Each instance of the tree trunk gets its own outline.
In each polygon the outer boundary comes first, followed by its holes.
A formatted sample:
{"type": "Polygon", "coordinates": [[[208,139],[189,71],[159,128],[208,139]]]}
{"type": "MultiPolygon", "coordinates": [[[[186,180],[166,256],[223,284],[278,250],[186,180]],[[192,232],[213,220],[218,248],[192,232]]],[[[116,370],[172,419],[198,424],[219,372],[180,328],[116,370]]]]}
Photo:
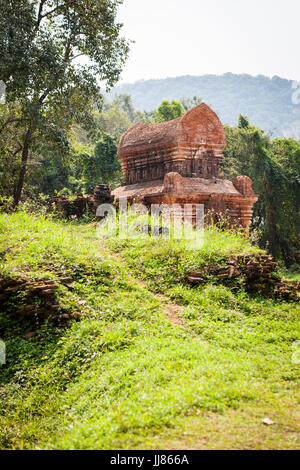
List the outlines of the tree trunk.
{"type": "Polygon", "coordinates": [[[14,202],[12,206],[17,207],[21,199],[23,189],[24,185],[25,177],[27,171],[27,167],[29,151],[30,143],[31,131],[28,131],[28,132],[25,139],[22,151],[21,165],[18,182],[16,188],[16,190],[14,196],[14,202]]]}
{"type": "Polygon", "coordinates": [[[32,137],[36,129],[36,125],[38,113],[41,107],[44,100],[48,94],[49,90],[47,88],[41,96],[35,106],[35,113],[31,120],[26,134],[24,140],[22,151],[21,165],[18,182],[14,196],[14,201],[13,206],[16,208],[21,200],[27,168],[28,158],[30,146],[32,141],[32,137]]]}

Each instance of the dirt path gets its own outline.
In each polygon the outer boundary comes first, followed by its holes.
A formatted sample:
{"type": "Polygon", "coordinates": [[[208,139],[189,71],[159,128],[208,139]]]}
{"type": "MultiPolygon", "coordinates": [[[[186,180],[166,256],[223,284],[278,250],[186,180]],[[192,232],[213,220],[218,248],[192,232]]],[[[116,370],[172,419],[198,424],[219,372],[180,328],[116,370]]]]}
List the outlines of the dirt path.
{"type": "MultiPolygon", "coordinates": [[[[184,450],[188,449],[195,450],[221,450],[225,449],[232,450],[237,449],[241,450],[268,449],[272,450],[287,449],[300,449],[299,431],[300,415],[300,406],[292,396],[287,396],[265,401],[258,398],[256,402],[246,403],[241,403],[238,409],[227,409],[222,413],[202,410],[199,416],[184,416],[178,419],[170,429],[165,429],[161,432],[151,436],[152,449],[184,450]],[[265,423],[266,418],[270,421],[265,423]]],[[[114,253],[107,252],[111,258],[117,260],[123,267],[129,280],[134,284],[151,293],[159,301],[162,313],[167,320],[177,327],[184,328],[188,327],[183,318],[184,307],[170,301],[168,297],[151,291],[145,282],[138,279],[129,271],[123,258],[114,253]]],[[[200,337],[194,336],[191,331],[191,341],[207,343],[200,337]]]]}
{"type": "MultiPolygon", "coordinates": [[[[151,291],[151,292],[157,299],[163,307],[162,311],[167,320],[173,324],[177,326],[184,326],[184,322],[181,314],[184,310],[184,307],[174,303],[170,302],[170,299],[161,294],[157,294],[151,291]]],[[[127,267],[126,267],[123,259],[115,253],[106,250],[106,252],[112,259],[116,260],[123,266],[130,281],[138,285],[144,289],[149,291],[149,289],[145,283],[138,279],[134,277],[132,273],[128,272],[127,267]]]]}
{"type": "MultiPolygon", "coordinates": [[[[151,293],[155,296],[162,306],[163,310],[162,309],[163,314],[167,319],[169,321],[173,324],[177,326],[184,326],[184,322],[181,315],[185,308],[175,303],[171,303],[168,298],[161,294],[157,294],[151,291],[151,293]]],[[[145,290],[149,290],[147,286],[141,281],[132,276],[132,274],[127,272],[129,279],[133,282],[137,284],[145,290]]],[[[123,260],[118,259],[120,263],[123,260]]],[[[124,267],[124,262],[123,265],[124,267]]]]}
{"type": "Polygon", "coordinates": [[[184,326],[184,322],[182,317],[181,315],[185,308],[177,304],[171,303],[170,304],[169,299],[162,295],[158,294],[154,294],[156,298],[160,301],[164,308],[163,311],[164,314],[169,321],[175,325],[180,326],[184,326]]]}

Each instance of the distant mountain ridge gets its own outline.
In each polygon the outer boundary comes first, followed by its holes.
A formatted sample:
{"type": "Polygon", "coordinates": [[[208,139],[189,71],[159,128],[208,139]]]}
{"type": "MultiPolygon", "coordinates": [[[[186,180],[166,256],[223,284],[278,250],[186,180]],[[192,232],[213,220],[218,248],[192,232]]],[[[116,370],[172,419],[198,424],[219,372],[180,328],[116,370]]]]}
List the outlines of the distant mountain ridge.
{"type": "Polygon", "coordinates": [[[239,114],[248,115],[252,124],[258,126],[276,136],[292,137],[300,141],[300,105],[293,104],[292,97],[295,91],[292,87],[293,81],[275,76],[271,78],[261,75],[255,77],[247,74],[240,75],[229,73],[221,75],[184,76],[164,79],[141,80],[131,84],[123,84],[114,88],[111,93],[111,97],[118,93],[125,93],[131,95],[134,107],[142,111],[149,111],[158,107],[163,99],[178,99],[186,97],[200,96],[219,116],[224,124],[235,125],[237,124],[239,114]]]}

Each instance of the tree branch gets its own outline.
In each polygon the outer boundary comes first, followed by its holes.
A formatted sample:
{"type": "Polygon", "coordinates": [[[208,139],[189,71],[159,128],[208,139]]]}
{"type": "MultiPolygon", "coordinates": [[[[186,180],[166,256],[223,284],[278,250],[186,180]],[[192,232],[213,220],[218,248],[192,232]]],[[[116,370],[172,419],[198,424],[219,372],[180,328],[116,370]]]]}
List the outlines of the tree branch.
{"type": "Polygon", "coordinates": [[[66,5],[63,4],[59,5],[46,13],[42,16],[42,20],[43,19],[54,13],[61,8],[65,6],[66,5]]]}
{"type": "Polygon", "coordinates": [[[38,105],[39,105],[38,107],[42,105],[44,100],[47,96],[50,90],[48,89],[46,90],[45,90],[43,94],[42,94],[38,100],[38,105]]]}
{"type": "Polygon", "coordinates": [[[80,53],[76,55],[71,58],[70,61],[72,61],[81,56],[86,55],[84,53],[80,53]]]}
{"type": "Polygon", "coordinates": [[[28,121],[31,119],[27,118],[28,119],[24,118],[10,118],[8,119],[7,119],[5,123],[1,126],[0,131],[0,133],[4,130],[7,125],[11,123],[16,122],[28,121]]]}
{"type": "Polygon", "coordinates": [[[16,156],[22,149],[22,146],[20,142],[18,142],[19,147],[14,151],[9,151],[11,155],[12,158],[16,156]]]}
{"type": "Polygon", "coordinates": [[[34,31],[36,32],[39,28],[41,22],[43,18],[42,12],[43,10],[44,4],[45,4],[47,0],[41,0],[39,6],[38,15],[36,25],[34,31]]]}
{"type": "MultiPolygon", "coordinates": [[[[42,15],[40,21],[45,18],[52,15],[52,14],[56,12],[62,8],[67,7],[65,6],[70,7],[76,4],[76,1],[70,1],[69,5],[62,4],[58,5],[54,8],[51,10],[47,12],[42,15]]],[[[41,2],[45,2],[47,0],[41,0],[41,2]]]]}

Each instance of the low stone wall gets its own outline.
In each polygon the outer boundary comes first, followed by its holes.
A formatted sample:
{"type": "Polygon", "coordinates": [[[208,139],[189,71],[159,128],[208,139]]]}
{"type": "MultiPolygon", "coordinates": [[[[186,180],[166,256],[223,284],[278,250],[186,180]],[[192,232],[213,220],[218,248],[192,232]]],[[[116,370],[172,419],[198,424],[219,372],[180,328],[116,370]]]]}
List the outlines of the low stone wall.
{"type": "Polygon", "coordinates": [[[59,196],[52,199],[49,204],[49,210],[51,211],[55,210],[59,216],[70,219],[75,218],[80,219],[84,215],[88,213],[93,213],[95,212],[93,200],[92,196],[79,196],[73,199],[67,197],[59,196]]]}
{"type": "MultiPolygon", "coordinates": [[[[66,326],[69,319],[75,316],[75,314],[64,309],[59,304],[56,292],[59,286],[53,280],[47,279],[36,281],[29,281],[20,279],[4,278],[0,278],[0,313],[9,312],[13,318],[24,319],[36,319],[43,320],[50,319],[63,328],[66,326]]],[[[69,277],[65,277],[61,276],[58,281],[69,289],[72,289],[73,278],[69,277]]]]}
{"type": "Polygon", "coordinates": [[[247,290],[251,292],[258,291],[267,297],[271,297],[288,300],[295,299],[299,299],[299,284],[296,286],[289,282],[281,279],[278,270],[278,265],[271,256],[257,254],[259,255],[249,255],[232,257],[227,261],[225,266],[221,268],[213,267],[204,267],[200,270],[189,273],[187,280],[190,284],[195,285],[207,282],[208,278],[214,277],[218,280],[225,282],[229,287],[233,287],[236,280],[242,280],[247,290]]]}
{"type": "Polygon", "coordinates": [[[56,211],[59,216],[70,219],[75,218],[79,219],[87,214],[96,214],[97,209],[99,205],[104,204],[112,204],[114,201],[114,197],[112,197],[111,192],[109,185],[100,184],[95,187],[94,195],[78,195],[77,197],[57,196],[52,199],[49,204],[49,211],[56,211]]]}

